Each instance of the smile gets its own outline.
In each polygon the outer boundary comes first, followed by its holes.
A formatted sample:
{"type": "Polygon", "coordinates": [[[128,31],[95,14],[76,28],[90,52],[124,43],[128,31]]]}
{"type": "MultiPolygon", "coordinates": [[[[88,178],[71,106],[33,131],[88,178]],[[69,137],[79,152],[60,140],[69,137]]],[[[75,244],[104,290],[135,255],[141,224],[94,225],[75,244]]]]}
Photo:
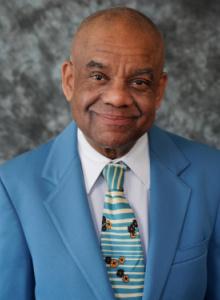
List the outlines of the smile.
{"type": "Polygon", "coordinates": [[[106,114],[102,114],[96,113],[96,115],[100,120],[103,123],[110,126],[120,126],[131,125],[137,118],[137,116],[124,116],[120,115],[106,114]]]}

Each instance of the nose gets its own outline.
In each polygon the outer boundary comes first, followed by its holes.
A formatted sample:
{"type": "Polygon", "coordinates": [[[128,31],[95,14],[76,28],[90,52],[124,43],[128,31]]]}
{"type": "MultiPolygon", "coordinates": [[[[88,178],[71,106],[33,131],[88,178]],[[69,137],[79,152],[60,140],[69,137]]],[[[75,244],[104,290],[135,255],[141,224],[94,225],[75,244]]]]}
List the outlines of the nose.
{"type": "Polygon", "coordinates": [[[133,103],[133,99],[132,96],[129,91],[128,87],[121,81],[116,81],[116,80],[107,86],[103,94],[103,101],[106,105],[107,104],[117,107],[125,107],[129,106],[133,103]]]}

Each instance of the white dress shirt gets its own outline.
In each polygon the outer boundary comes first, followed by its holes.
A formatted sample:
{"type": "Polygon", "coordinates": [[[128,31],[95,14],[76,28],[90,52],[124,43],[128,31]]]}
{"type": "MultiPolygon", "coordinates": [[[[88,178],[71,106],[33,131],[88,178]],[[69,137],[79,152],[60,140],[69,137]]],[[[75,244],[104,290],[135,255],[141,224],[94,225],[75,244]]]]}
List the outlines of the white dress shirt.
{"type": "Polygon", "coordinates": [[[83,171],[86,190],[88,197],[89,205],[96,230],[99,238],[100,238],[104,201],[104,196],[107,190],[107,185],[101,173],[106,164],[113,162],[123,161],[129,168],[125,173],[124,184],[124,192],[131,206],[135,213],[139,228],[142,244],[144,248],[145,256],[146,257],[148,245],[148,202],[150,183],[150,164],[149,157],[148,136],[146,133],[141,137],[127,154],[119,158],[112,160],[102,155],[93,148],[87,141],[82,132],[78,128],[78,149],[83,171]]]}

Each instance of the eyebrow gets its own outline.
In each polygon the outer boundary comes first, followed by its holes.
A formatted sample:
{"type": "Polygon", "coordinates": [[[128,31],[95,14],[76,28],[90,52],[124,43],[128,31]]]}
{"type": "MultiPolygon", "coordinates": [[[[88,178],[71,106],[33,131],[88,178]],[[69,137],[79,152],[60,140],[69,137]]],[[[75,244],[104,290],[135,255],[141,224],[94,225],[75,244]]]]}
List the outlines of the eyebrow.
{"type": "Polygon", "coordinates": [[[89,68],[98,68],[103,69],[105,67],[102,63],[92,60],[86,64],[86,67],[89,68]]]}
{"type": "Polygon", "coordinates": [[[144,69],[139,69],[135,70],[132,74],[132,76],[147,75],[149,75],[153,81],[154,77],[154,73],[152,68],[142,68],[144,69]]]}
{"type": "MultiPolygon", "coordinates": [[[[137,69],[133,71],[135,72],[132,72],[132,76],[146,75],[150,76],[151,80],[155,79],[154,78],[154,73],[152,68],[143,68],[141,69],[137,69]]],[[[106,67],[106,66],[99,62],[92,60],[86,64],[86,67],[90,69],[91,68],[97,68],[102,69],[106,67]]]]}

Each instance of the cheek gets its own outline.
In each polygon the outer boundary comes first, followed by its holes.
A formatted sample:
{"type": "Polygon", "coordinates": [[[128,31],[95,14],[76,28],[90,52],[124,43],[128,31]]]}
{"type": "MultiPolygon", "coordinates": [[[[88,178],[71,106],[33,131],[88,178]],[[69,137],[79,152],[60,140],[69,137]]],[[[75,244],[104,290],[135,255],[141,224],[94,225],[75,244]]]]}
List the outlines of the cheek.
{"type": "Polygon", "coordinates": [[[141,118],[137,121],[137,127],[136,129],[141,131],[143,132],[148,131],[148,130],[154,122],[156,114],[156,105],[155,101],[151,100],[145,100],[145,102],[139,104],[139,108],[142,114],[141,118]]]}
{"type": "Polygon", "coordinates": [[[91,93],[90,93],[86,91],[78,91],[80,92],[75,91],[75,92],[72,99],[71,104],[72,113],[75,115],[78,114],[84,114],[87,110],[89,106],[92,102],[93,100],[91,97],[91,93]]]}
{"type": "Polygon", "coordinates": [[[142,113],[143,117],[147,117],[151,115],[154,115],[156,112],[157,107],[156,100],[152,97],[153,98],[142,99],[144,100],[140,101],[138,105],[140,110],[142,113]]]}
{"type": "Polygon", "coordinates": [[[75,93],[71,102],[71,108],[72,116],[75,121],[82,131],[92,131],[92,125],[93,121],[89,112],[89,108],[92,104],[96,102],[96,95],[95,95],[90,92],[86,91],[80,92],[80,90],[77,94],[77,92],[75,93]]]}

